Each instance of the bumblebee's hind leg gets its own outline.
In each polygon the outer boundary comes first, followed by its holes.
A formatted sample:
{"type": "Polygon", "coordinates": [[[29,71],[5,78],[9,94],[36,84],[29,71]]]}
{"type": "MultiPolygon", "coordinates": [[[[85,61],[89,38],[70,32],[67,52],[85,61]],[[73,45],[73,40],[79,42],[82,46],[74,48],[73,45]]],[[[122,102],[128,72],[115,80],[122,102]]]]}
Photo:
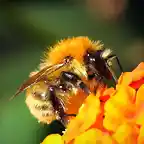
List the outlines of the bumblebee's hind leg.
{"type": "Polygon", "coordinates": [[[66,114],[63,116],[68,117],[76,117],[76,114],[66,114]]]}
{"type": "MultiPolygon", "coordinates": [[[[76,116],[76,114],[66,114],[65,112],[65,108],[64,101],[59,97],[57,97],[56,92],[56,91],[61,89],[63,91],[65,89],[67,89],[67,86],[64,89],[59,87],[59,85],[54,85],[56,86],[50,86],[49,88],[50,96],[54,109],[58,114],[59,118],[56,119],[59,119],[65,126],[68,122],[68,121],[67,117],[76,116]]],[[[62,84],[62,82],[66,85],[69,83],[70,84],[77,88],[78,88],[82,89],[88,96],[90,93],[90,91],[86,84],[80,79],[82,78],[79,78],[79,76],[71,72],[63,71],[62,71],[60,75],[60,83],[58,84],[62,84]]]]}
{"type": "MultiPolygon", "coordinates": [[[[90,93],[90,91],[86,84],[82,81],[80,77],[74,73],[66,71],[62,71],[60,75],[60,81],[64,83],[66,84],[64,85],[70,84],[77,88],[78,88],[82,89],[88,96],[90,93]]],[[[77,115],[75,114],[67,114],[64,112],[65,108],[62,102],[63,101],[61,101],[55,96],[53,96],[53,100],[55,108],[58,109],[61,120],[60,120],[63,124],[67,124],[68,122],[67,116],[68,117],[74,117],[77,115]]]]}
{"type": "Polygon", "coordinates": [[[66,125],[68,122],[68,121],[67,117],[72,116],[76,116],[76,114],[66,114],[65,111],[65,107],[62,100],[57,97],[56,95],[56,91],[55,86],[50,86],[49,89],[51,101],[53,105],[55,112],[60,116],[56,119],[60,120],[63,125],[66,126],[66,125]]]}

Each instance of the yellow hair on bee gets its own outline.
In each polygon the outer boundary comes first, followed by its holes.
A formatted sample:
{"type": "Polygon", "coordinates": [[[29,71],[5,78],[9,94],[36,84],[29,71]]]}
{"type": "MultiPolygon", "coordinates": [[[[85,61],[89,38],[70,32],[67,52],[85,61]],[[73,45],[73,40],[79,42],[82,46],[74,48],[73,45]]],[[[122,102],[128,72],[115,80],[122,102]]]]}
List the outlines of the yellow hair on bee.
{"type": "Polygon", "coordinates": [[[50,48],[50,50],[46,51],[45,54],[45,58],[43,60],[43,64],[41,65],[47,65],[56,64],[60,62],[67,56],[71,56],[81,63],[83,62],[83,57],[86,52],[88,49],[97,50],[103,49],[103,44],[100,43],[100,41],[91,41],[88,37],[84,37],[80,36],[81,37],[76,37],[70,38],[63,40],[62,40],[57,44],[50,48]]]}

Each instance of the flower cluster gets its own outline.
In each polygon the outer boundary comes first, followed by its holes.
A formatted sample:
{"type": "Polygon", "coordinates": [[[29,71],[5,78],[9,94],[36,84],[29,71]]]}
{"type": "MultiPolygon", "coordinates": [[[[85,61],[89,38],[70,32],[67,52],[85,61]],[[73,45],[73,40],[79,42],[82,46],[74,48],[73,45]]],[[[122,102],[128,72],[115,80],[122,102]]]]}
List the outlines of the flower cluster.
{"type": "Polygon", "coordinates": [[[86,98],[84,102],[80,108],[77,116],[73,119],[69,123],[66,130],[62,137],[58,134],[53,134],[46,137],[42,144],[47,144],[51,143],[56,144],[144,144],[144,62],[142,62],[131,72],[126,72],[121,75],[115,88],[106,88],[103,90],[100,89],[97,93],[96,96],[92,94],[86,98]]]}

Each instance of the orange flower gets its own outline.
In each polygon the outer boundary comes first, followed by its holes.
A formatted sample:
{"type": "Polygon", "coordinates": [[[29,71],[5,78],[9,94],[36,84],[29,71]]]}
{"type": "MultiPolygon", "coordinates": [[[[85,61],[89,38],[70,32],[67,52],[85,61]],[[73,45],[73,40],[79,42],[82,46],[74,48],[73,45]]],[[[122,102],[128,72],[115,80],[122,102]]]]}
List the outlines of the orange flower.
{"type": "Polygon", "coordinates": [[[113,88],[107,88],[101,91],[101,89],[98,91],[96,96],[92,94],[87,97],[84,101],[80,108],[76,117],[70,121],[65,132],[64,131],[63,137],[57,134],[48,136],[43,142],[42,144],[54,143],[57,139],[57,144],[144,144],[144,61],[138,65],[136,69],[131,72],[126,72],[121,75],[119,79],[115,89],[113,88]]]}

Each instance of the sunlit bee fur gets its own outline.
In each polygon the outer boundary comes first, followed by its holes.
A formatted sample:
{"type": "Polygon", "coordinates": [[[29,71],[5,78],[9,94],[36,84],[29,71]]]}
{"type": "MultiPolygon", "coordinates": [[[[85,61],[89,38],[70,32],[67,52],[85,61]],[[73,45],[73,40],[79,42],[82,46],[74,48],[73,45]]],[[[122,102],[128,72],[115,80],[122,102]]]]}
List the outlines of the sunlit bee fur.
{"type": "Polygon", "coordinates": [[[31,113],[40,121],[48,124],[55,120],[60,120],[63,124],[67,123],[66,117],[74,114],[65,114],[67,108],[65,104],[69,102],[70,97],[77,94],[80,89],[88,95],[91,93],[96,93],[98,87],[105,84],[103,79],[110,79],[108,80],[114,79],[116,82],[116,77],[111,67],[112,63],[112,59],[116,59],[122,72],[122,69],[118,59],[112,52],[110,49],[106,49],[103,44],[100,43],[100,41],[93,41],[86,37],[72,37],[74,38],[69,38],[62,40],[52,47],[47,50],[44,54],[44,57],[39,67],[38,71],[30,73],[30,78],[25,82],[24,82],[18,90],[15,96],[26,89],[26,103],[31,113]],[[88,83],[92,81],[93,79],[96,83],[89,83],[93,85],[94,89],[92,91],[88,83]]]}

